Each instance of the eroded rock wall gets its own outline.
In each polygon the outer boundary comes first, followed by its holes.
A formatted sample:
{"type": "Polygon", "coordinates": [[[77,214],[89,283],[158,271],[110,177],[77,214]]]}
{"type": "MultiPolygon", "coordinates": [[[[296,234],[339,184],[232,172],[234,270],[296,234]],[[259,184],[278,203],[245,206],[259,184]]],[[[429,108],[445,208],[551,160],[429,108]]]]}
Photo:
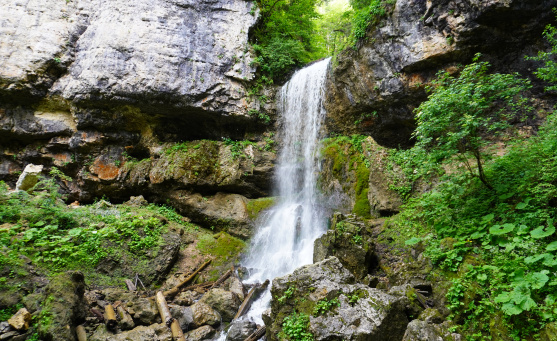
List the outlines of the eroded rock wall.
{"type": "Polygon", "coordinates": [[[431,0],[399,0],[388,9],[389,14],[374,27],[369,30],[365,41],[359,43],[355,49],[348,49],[338,57],[338,65],[328,79],[325,105],[328,113],[327,131],[345,134],[360,133],[372,136],[379,144],[389,147],[408,146],[414,127],[413,110],[426,98],[425,85],[433,79],[439,70],[456,70],[456,65],[469,63],[474,54],[479,52],[492,63],[494,72],[518,72],[530,78],[536,83],[534,94],[541,94],[543,87],[532,75],[537,65],[524,59],[524,55],[533,55],[545,46],[542,35],[545,25],[554,21],[553,7],[557,6],[557,1],[490,0],[486,1],[469,0],[465,1],[431,0]]]}
{"type": "MultiPolygon", "coordinates": [[[[258,14],[253,0],[170,0],[144,1],[20,0],[16,1],[0,0],[0,33],[0,179],[12,184],[28,162],[45,165],[46,172],[55,165],[74,180],[62,184],[70,199],[86,202],[103,195],[118,201],[126,200],[131,195],[143,194],[147,197],[164,193],[160,200],[175,198],[174,191],[212,196],[220,192],[236,193],[249,197],[261,197],[268,193],[274,156],[262,141],[271,128],[252,114],[263,105],[246,94],[256,69],[251,65],[253,56],[248,43],[248,30],[255,24],[258,14]],[[186,155],[187,143],[178,148],[179,154],[164,152],[176,144],[192,141],[190,155],[186,155]],[[252,140],[254,145],[230,145],[232,140],[252,140]]],[[[266,107],[272,111],[272,103],[266,107]]]]}

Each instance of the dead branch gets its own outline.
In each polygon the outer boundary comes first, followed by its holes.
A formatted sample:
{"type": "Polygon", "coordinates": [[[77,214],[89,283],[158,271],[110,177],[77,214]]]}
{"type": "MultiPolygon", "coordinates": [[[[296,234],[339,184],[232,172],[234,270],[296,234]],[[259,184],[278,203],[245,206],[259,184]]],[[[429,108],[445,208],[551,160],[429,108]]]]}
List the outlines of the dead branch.
{"type": "Polygon", "coordinates": [[[245,341],[256,341],[258,340],[265,335],[266,331],[266,326],[263,325],[263,326],[258,329],[244,340],[245,341]]]}
{"type": "Polygon", "coordinates": [[[181,290],[181,288],[185,286],[189,282],[200,272],[207,266],[211,263],[211,260],[209,260],[204,263],[196,270],[182,282],[173,288],[163,293],[166,298],[171,299],[178,294],[181,290]]]}
{"type": "Polygon", "coordinates": [[[240,307],[237,313],[234,317],[234,319],[236,319],[240,317],[248,311],[253,301],[260,293],[266,289],[269,284],[269,279],[262,284],[258,284],[253,287],[248,293],[246,297],[240,307]]]}

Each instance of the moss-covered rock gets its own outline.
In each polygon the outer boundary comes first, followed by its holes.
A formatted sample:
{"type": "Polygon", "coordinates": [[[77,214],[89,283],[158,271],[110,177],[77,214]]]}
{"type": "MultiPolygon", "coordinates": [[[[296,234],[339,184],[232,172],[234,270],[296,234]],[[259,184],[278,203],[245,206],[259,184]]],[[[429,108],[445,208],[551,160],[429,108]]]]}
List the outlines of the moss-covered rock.
{"type": "Polygon", "coordinates": [[[76,340],[75,331],[75,327],[84,322],[87,312],[87,306],[84,299],[85,285],[83,273],[75,271],[63,273],[52,278],[50,282],[45,289],[45,299],[42,305],[38,320],[38,333],[43,340],[49,341],[76,340]]]}

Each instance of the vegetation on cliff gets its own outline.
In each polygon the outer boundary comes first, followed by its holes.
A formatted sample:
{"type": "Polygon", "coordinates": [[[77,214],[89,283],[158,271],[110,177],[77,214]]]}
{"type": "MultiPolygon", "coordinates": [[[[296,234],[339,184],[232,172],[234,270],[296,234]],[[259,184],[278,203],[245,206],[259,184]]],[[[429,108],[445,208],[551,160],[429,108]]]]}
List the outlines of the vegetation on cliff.
{"type": "MultiPolygon", "coordinates": [[[[434,84],[428,100],[417,109],[418,127],[415,134],[418,142],[411,150],[392,152],[392,161],[398,164],[407,176],[394,186],[407,195],[416,179],[438,179],[434,190],[409,198],[400,215],[391,219],[390,224],[408,238],[407,245],[423,243],[430,258],[453,281],[446,297],[454,320],[459,324],[459,330],[471,340],[503,339],[520,340],[536,335],[548,324],[557,321],[557,304],[555,272],[557,268],[557,236],[554,223],[557,212],[556,198],[557,194],[557,113],[547,114],[546,122],[535,135],[529,138],[515,133],[508,122],[519,123],[518,117],[530,110],[523,96],[530,84],[514,75],[487,74],[487,63],[476,61],[461,71],[457,78],[443,73],[434,84]],[[496,137],[495,131],[505,131],[504,136],[496,137]],[[405,181],[408,186],[400,186],[405,181]]],[[[548,62],[537,74],[542,76],[554,73],[554,65],[547,53],[537,58],[548,62]]],[[[546,35],[555,36],[554,29],[548,28],[546,35]]]]}

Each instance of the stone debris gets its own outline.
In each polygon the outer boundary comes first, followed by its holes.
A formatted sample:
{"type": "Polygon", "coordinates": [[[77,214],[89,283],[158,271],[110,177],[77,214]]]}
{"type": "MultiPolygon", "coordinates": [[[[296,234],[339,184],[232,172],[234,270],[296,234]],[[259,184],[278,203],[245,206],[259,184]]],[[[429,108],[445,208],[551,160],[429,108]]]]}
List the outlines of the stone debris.
{"type": "Polygon", "coordinates": [[[25,168],[21,175],[20,175],[16,184],[16,191],[20,190],[24,191],[28,191],[34,187],[37,183],[39,179],[38,177],[42,171],[44,166],[40,165],[28,164],[25,168]]]}

